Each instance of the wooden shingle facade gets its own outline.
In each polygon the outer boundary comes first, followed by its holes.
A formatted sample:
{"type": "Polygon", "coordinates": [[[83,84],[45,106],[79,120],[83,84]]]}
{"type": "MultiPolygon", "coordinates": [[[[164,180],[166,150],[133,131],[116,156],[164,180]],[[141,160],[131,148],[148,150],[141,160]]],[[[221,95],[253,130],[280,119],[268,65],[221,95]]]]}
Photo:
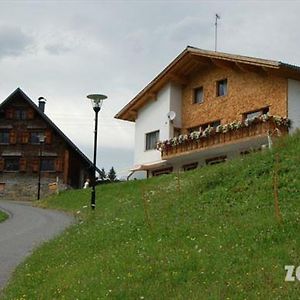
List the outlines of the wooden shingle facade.
{"type": "Polygon", "coordinates": [[[93,164],[74,144],[47,116],[44,112],[44,103],[40,102],[38,107],[19,87],[5,100],[0,105],[0,195],[5,199],[11,199],[28,200],[36,198],[39,171],[41,170],[41,197],[45,196],[51,192],[49,188],[53,182],[58,182],[59,189],[64,189],[69,187],[76,188],[82,187],[84,181],[87,177],[92,178],[93,164]],[[40,143],[39,136],[44,136],[44,142],[40,143]]]}

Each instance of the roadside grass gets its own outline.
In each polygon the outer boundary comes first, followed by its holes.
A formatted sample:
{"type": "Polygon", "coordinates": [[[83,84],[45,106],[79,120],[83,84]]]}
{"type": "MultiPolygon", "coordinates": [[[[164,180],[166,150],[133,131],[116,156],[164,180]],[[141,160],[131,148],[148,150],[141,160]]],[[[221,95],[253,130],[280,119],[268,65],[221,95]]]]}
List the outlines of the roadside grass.
{"type": "Polygon", "coordinates": [[[8,215],[4,212],[0,210],[0,223],[4,221],[8,218],[8,215]]]}
{"type": "Polygon", "coordinates": [[[3,299],[182,299],[299,299],[300,282],[285,282],[285,265],[300,265],[300,180],[299,171],[300,133],[292,137],[282,139],[272,151],[251,154],[227,163],[195,170],[189,172],[158,177],[147,180],[97,186],[97,206],[94,212],[89,209],[90,191],[84,190],[68,191],[41,201],[41,206],[74,212],[78,219],[78,223],[66,230],[62,235],[38,248],[17,270],[4,292],[3,299]],[[279,153],[279,198],[283,222],[277,222],[274,210],[273,175],[275,153],[279,153]]]}

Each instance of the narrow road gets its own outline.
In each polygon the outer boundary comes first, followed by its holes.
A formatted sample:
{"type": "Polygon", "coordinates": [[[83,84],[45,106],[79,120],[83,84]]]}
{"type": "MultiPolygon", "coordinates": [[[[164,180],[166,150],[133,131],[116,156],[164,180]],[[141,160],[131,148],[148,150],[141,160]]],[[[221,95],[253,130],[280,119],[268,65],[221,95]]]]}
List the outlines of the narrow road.
{"type": "Polygon", "coordinates": [[[60,212],[32,207],[29,203],[13,202],[0,200],[0,209],[9,214],[10,218],[4,222],[0,224],[0,291],[4,287],[16,266],[26,258],[32,251],[36,247],[44,241],[48,240],[56,235],[72,224],[74,219],[72,217],[60,212]]]}

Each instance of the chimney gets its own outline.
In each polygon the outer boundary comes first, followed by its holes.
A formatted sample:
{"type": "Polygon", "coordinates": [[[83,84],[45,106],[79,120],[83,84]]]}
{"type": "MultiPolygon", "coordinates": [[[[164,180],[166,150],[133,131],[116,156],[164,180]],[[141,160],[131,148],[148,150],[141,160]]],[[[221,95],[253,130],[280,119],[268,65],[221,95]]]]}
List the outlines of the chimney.
{"type": "Polygon", "coordinates": [[[38,106],[40,110],[40,111],[44,113],[45,112],[45,108],[46,100],[44,97],[39,97],[38,100],[38,106]]]}

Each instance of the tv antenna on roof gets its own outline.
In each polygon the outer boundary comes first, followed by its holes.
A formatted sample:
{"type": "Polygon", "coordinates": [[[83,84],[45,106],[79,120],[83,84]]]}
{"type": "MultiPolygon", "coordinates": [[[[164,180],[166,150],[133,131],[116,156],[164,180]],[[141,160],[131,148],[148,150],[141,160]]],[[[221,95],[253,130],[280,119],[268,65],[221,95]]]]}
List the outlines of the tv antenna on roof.
{"type": "Polygon", "coordinates": [[[215,51],[217,51],[217,33],[218,19],[222,18],[219,16],[221,15],[215,14],[215,51]]]}

